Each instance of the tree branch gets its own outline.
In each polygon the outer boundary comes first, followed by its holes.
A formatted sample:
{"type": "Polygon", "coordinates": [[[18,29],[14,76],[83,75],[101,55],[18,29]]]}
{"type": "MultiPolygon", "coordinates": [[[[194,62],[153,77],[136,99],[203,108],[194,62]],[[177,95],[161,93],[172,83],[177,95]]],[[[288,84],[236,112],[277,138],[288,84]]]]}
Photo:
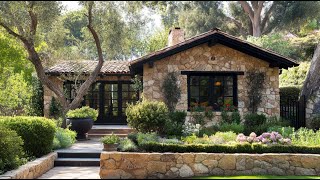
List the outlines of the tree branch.
{"type": "Polygon", "coordinates": [[[267,23],[267,19],[268,21],[271,14],[272,13],[274,8],[275,8],[276,4],[276,2],[274,1],[270,8],[269,8],[267,12],[266,12],[261,24],[261,31],[264,31],[266,23],[267,23]]]}
{"type": "Polygon", "coordinates": [[[97,33],[93,27],[92,24],[92,10],[94,2],[89,2],[88,13],[88,22],[89,22],[87,26],[93,37],[94,38],[97,49],[98,55],[98,63],[94,70],[90,75],[86,81],[82,84],[78,91],[76,96],[69,106],[69,109],[73,109],[78,107],[82,99],[82,98],[88,90],[90,86],[95,80],[98,75],[99,74],[103,64],[103,58],[101,45],[100,40],[97,33]]]}
{"type": "Polygon", "coordinates": [[[235,19],[234,19],[230,17],[226,16],[226,17],[229,21],[234,23],[240,30],[240,34],[245,37],[248,35],[245,29],[240,22],[235,19]]]}
{"type": "Polygon", "coordinates": [[[28,12],[31,19],[30,30],[31,35],[32,33],[32,37],[36,34],[36,30],[38,22],[37,17],[34,13],[33,11],[34,3],[35,2],[31,2],[30,6],[30,10],[29,8],[28,12]]]}
{"type": "Polygon", "coordinates": [[[248,15],[251,20],[253,21],[254,17],[254,13],[252,9],[249,4],[245,1],[238,1],[241,5],[244,10],[248,15]]]}
{"type": "Polygon", "coordinates": [[[15,37],[20,39],[21,41],[26,42],[27,42],[26,38],[25,38],[21,35],[15,32],[11,29],[5,24],[2,22],[0,22],[0,26],[1,26],[11,35],[15,37]]]}

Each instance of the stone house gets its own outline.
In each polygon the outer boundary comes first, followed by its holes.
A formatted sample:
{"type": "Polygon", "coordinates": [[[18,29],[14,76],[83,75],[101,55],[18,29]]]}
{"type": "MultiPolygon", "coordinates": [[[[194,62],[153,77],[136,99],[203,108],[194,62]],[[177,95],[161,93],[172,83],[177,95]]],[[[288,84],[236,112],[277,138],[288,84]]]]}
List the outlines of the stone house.
{"type": "MultiPolygon", "coordinates": [[[[280,116],[279,75],[282,69],[299,65],[293,60],[235,37],[216,29],[193,37],[188,39],[184,39],[184,33],[182,29],[178,28],[172,28],[169,34],[168,41],[168,46],[164,48],[141,57],[132,61],[106,61],[97,80],[92,86],[88,93],[84,98],[83,105],[88,105],[99,110],[99,117],[95,124],[126,124],[126,119],[124,113],[126,107],[126,103],[136,101],[139,96],[130,85],[132,77],[137,74],[141,75],[143,80],[143,93],[145,98],[153,100],[163,100],[162,96],[161,85],[168,72],[178,72],[178,83],[181,89],[181,98],[177,104],[176,109],[188,111],[192,106],[211,106],[217,118],[221,113],[221,107],[224,105],[233,105],[237,107],[241,115],[248,112],[249,101],[248,86],[255,86],[248,81],[248,72],[254,71],[263,73],[265,78],[264,83],[264,88],[261,93],[262,97],[262,101],[257,109],[259,113],[263,113],[269,116],[280,116]]],[[[68,99],[72,100],[75,93],[75,86],[69,75],[76,74],[80,75],[78,79],[84,78],[95,66],[97,62],[93,61],[70,61],[61,63],[47,69],[46,73],[65,90],[68,99]]],[[[50,103],[53,93],[45,87],[44,98],[45,115],[48,116],[50,103]]]]}

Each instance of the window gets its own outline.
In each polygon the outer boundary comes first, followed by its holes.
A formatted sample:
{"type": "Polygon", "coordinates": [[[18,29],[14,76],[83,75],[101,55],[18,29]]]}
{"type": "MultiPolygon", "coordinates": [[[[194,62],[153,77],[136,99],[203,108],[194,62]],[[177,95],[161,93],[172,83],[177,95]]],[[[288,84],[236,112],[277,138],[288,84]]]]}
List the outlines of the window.
{"type": "Polygon", "coordinates": [[[220,111],[223,106],[230,106],[232,105],[237,106],[237,74],[223,73],[218,74],[201,73],[197,74],[193,73],[194,74],[188,74],[188,108],[199,107],[211,107],[213,110],[220,111]]]}

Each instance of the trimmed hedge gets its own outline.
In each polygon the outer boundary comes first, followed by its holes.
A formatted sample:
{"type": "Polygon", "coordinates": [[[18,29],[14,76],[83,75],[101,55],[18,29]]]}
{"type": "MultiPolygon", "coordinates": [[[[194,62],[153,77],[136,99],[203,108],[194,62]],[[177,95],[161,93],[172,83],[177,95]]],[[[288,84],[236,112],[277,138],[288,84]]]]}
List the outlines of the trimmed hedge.
{"type": "Polygon", "coordinates": [[[14,169],[23,164],[24,162],[23,158],[24,154],[22,146],[23,144],[23,140],[18,136],[16,132],[7,128],[3,127],[0,126],[0,174],[2,174],[7,171],[14,169]]]}
{"type": "Polygon", "coordinates": [[[3,125],[17,132],[18,135],[23,139],[24,143],[23,148],[27,155],[30,156],[40,157],[51,152],[52,148],[54,135],[56,130],[56,127],[54,121],[43,117],[36,117],[18,116],[14,117],[4,116],[0,118],[0,125],[3,125]]]}
{"type": "Polygon", "coordinates": [[[261,144],[253,144],[245,143],[247,144],[225,145],[214,145],[192,144],[188,145],[172,144],[165,144],[153,142],[149,142],[140,145],[139,147],[144,150],[148,152],[161,152],[159,153],[167,152],[184,153],[195,152],[218,153],[259,153],[257,154],[266,153],[292,153],[315,154],[320,154],[320,146],[298,146],[292,145],[288,146],[282,145],[273,145],[269,146],[261,144]]]}
{"type": "Polygon", "coordinates": [[[299,86],[290,86],[286,87],[280,87],[280,100],[281,104],[286,104],[288,103],[288,99],[293,100],[298,100],[300,95],[301,87],[299,86]]]}

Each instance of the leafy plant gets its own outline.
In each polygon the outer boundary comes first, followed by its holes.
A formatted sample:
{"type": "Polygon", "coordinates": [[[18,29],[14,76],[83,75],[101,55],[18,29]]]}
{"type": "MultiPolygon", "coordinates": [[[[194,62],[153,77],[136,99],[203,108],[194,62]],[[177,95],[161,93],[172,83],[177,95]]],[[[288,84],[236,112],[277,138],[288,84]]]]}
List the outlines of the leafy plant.
{"type": "Polygon", "coordinates": [[[86,106],[72,110],[69,110],[66,115],[69,118],[92,118],[95,122],[97,119],[98,115],[98,111],[94,109],[89,107],[90,106],[86,106]]]}
{"type": "Polygon", "coordinates": [[[293,133],[295,132],[295,128],[289,126],[289,127],[276,126],[272,126],[268,128],[268,132],[272,132],[273,131],[278,132],[285,138],[290,138],[293,133]]]}
{"type": "Polygon", "coordinates": [[[180,136],[182,135],[183,127],[187,114],[185,111],[172,111],[174,112],[169,112],[168,117],[168,118],[165,123],[165,128],[164,128],[166,137],[167,136],[180,136]]]}
{"type": "Polygon", "coordinates": [[[251,132],[255,132],[259,134],[265,131],[263,130],[265,129],[261,129],[261,126],[266,123],[267,118],[266,117],[264,114],[260,114],[252,113],[254,114],[249,113],[244,116],[244,133],[246,134],[250,134],[251,132]]]}
{"type": "Polygon", "coordinates": [[[181,140],[186,143],[189,144],[195,143],[193,142],[195,141],[199,138],[194,134],[192,134],[192,135],[184,137],[183,136],[181,140]]]}
{"type": "Polygon", "coordinates": [[[229,132],[217,132],[214,136],[214,137],[218,137],[222,139],[223,139],[224,143],[225,142],[235,141],[237,136],[237,134],[231,131],[227,131],[229,132]]]}
{"type": "Polygon", "coordinates": [[[54,148],[54,149],[65,148],[72,146],[76,141],[76,132],[68,129],[59,128],[59,126],[56,130],[53,144],[54,148]]]}
{"type": "Polygon", "coordinates": [[[312,129],[319,130],[320,126],[320,114],[318,114],[314,116],[311,118],[310,126],[314,128],[312,129]]]}
{"type": "Polygon", "coordinates": [[[202,125],[198,124],[187,123],[183,125],[183,129],[182,132],[184,136],[187,136],[193,134],[199,135],[199,133],[201,129],[201,126],[202,125]]]}
{"type": "Polygon", "coordinates": [[[18,116],[12,117],[4,116],[0,118],[0,126],[4,126],[9,128],[17,132],[17,134],[24,140],[23,148],[26,153],[29,157],[40,157],[51,152],[52,148],[53,141],[56,128],[55,124],[53,120],[42,117],[36,117],[18,116]]]}
{"type": "Polygon", "coordinates": [[[133,84],[131,85],[134,90],[134,91],[139,92],[141,92],[143,89],[143,85],[141,79],[142,78],[138,75],[134,75],[136,76],[131,80],[133,84]]]}
{"type": "Polygon", "coordinates": [[[315,130],[305,128],[301,128],[296,131],[296,132],[291,135],[292,143],[292,144],[304,146],[319,146],[320,144],[320,132],[319,130],[315,132],[313,131],[315,130]]]}
{"type": "Polygon", "coordinates": [[[256,71],[249,71],[246,73],[247,79],[247,86],[249,98],[249,103],[248,108],[251,113],[256,113],[259,106],[262,100],[262,91],[264,87],[265,75],[264,73],[256,71]]]}
{"type": "Polygon", "coordinates": [[[25,163],[24,154],[22,146],[23,146],[23,141],[19,135],[14,131],[4,127],[0,126],[0,174],[13,169],[25,163]]]}
{"type": "Polygon", "coordinates": [[[54,98],[56,97],[52,97],[50,103],[49,112],[49,116],[56,119],[62,116],[62,107],[59,102],[54,98]]]}
{"type": "Polygon", "coordinates": [[[269,132],[262,133],[262,135],[258,136],[257,137],[256,133],[252,132],[248,137],[243,134],[242,133],[237,136],[237,141],[241,143],[260,143],[268,145],[273,145],[277,144],[284,145],[291,145],[292,141],[288,138],[283,138],[281,134],[277,132],[273,132],[269,133],[269,132]]]}
{"type": "Polygon", "coordinates": [[[244,132],[244,130],[245,128],[243,124],[231,123],[223,123],[221,124],[220,125],[218,129],[220,130],[218,131],[225,132],[231,131],[235,133],[240,133],[244,132]]]}
{"type": "Polygon", "coordinates": [[[165,77],[163,81],[163,83],[161,87],[164,99],[164,101],[168,108],[170,112],[173,112],[175,109],[176,105],[181,97],[181,90],[178,84],[178,74],[175,72],[169,72],[165,77]]]}
{"type": "Polygon", "coordinates": [[[163,102],[151,101],[144,99],[143,98],[142,102],[138,102],[137,104],[129,104],[126,110],[126,114],[128,123],[129,126],[135,129],[139,132],[147,133],[148,132],[156,132],[160,134],[164,133],[164,129],[165,123],[168,118],[168,109],[164,103],[163,102]]]}
{"type": "Polygon", "coordinates": [[[159,138],[156,133],[138,133],[137,136],[137,141],[139,146],[145,143],[152,142],[158,142],[159,138]]]}
{"type": "Polygon", "coordinates": [[[116,135],[115,136],[112,132],[112,135],[107,135],[101,138],[101,142],[104,144],[118,144],[120,142],[120,138],[116,135]]]}
{"type": "Polygon", "coordinates": [[[120,151],[127,152],[134,152],[138,151],[138,148],[135,143],[131,140],[127,138],[126,138],[122,140],[121,139],[119,146],[120,151]]]}

